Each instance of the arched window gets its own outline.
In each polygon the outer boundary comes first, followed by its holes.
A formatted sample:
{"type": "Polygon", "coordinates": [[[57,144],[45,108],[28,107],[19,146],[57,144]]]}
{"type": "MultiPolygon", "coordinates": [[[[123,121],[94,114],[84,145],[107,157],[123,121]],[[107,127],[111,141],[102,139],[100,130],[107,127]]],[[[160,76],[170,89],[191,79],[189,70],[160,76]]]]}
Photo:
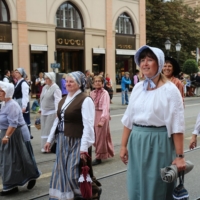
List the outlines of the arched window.
{"type": "Polygon", "coordinates": [[[0,0],[0,22],[8,22],[9,20],[9,14],[8,10],[7,5],[6,5],[4,0],[0,0]]]}
{"type": "Polygon", "coordinates": [[[59,7],[56,13],[56,21],[57,27],[69,28],[76,29],[82,29],[83,27],[83,25],[80,13],[79,12],[74,5],[70,4],[72,3],[65,2],[59,7]]]}
{"type": "Polygon", "coordinates": [[[121,34],[129,34],[133,35],[134,34],[134,30],[133,25],[131,19],[126,13],[122,13],[118,18],[116,24],[116,33],[121,34]]]}

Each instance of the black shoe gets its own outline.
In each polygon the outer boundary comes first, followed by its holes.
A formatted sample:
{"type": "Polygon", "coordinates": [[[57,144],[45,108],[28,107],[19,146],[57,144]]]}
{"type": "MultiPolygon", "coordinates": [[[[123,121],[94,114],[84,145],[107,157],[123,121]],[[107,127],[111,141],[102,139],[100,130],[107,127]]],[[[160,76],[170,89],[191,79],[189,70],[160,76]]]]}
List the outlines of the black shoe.
{"type": "Polygon", "coordinates": [[[34,138],[31,134],[30,138],[33,139],[34,138]]]}
{"type": "Polygon", "coordinates": [[[101,162],[101,159],[94,159],[96,160],[92,161],[92,166],[94,166],[100,164],[101,164],[102,160],[101,162]]]}
{"type": "Polygon", "coordinates": [[[36,182],[36,180],[33,180],[29,181],[29,182],[27,186],[27,190],[28,188],[29,190],[33,188],[35,186],[36,182]]]}
{"type": "Polygon", "coordinates": [[[18,190],[19,192],[18,187],[16,187],[8,191],[4,191],[0,192],[0,196],[5,196],[13,194],[18,192],[18,190]]]}

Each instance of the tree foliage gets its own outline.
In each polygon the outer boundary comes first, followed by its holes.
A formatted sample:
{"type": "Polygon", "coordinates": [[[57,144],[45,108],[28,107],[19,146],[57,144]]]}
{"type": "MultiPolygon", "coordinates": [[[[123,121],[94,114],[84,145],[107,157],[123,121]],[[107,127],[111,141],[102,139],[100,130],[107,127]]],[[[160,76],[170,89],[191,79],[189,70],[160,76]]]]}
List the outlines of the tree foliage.
{"type": "Polygon", "coordinates": [[[196,60],[192,59],[189,59],[185,61],[183,65],[182,71],[187,74],[197,73],[199,70],[198,71],[198,66],[196,60]]]}
{"type": "Polygon", "coordinates": [[[171,42],[170,56],[175,57],[176,59],[177,53],[175,47],[178,39],[182,45],[180,53],[180,63],[183,63],[187,59],[196,57],[190,53],[196,51],[196,47],[200,47],[200,21],[197,20],[198,19],[200,20],[200,7],[191,8],[187,5],[183,4],[183,0],[176,0],[168,2],[164,2],[160,0],[146,0],[146,20],[147,40],[147,44],[151,46],[159,47],[166,53],[165,46],[165,41],[169,38],[171,42]]]}

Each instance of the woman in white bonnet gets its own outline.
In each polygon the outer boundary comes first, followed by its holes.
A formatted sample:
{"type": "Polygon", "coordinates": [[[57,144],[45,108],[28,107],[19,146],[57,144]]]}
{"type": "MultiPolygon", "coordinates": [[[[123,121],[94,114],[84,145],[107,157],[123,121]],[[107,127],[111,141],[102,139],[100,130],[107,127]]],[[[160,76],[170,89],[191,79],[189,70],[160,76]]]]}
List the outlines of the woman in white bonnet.
{"type": "Polygon", "coordinates": [[[62,97],[61,91],[59,87],[55,82],[55,73],[53,72],[46,72],[44,76],[45,82],[46,85],[43,87],[42,92],[40,96],[40,102],[41,122],[41,152],[44,153],[45,153],[44,146],[45,145],[47,140],[50,133],[51,128],[54,121],[56,117],[57,107],[58,109],[58,104],[62,97]]]}
{"type": "Polygon", "coordinates": [[[17,68],[15,71],[15,77],[17,80],[17,82],[15,86],[15,90],[13,95],[13,99],[20,105],[23,115],[25,121],[27,125],[31,136],[30,136],[32,140],[33,136],[31,134],[31,130],[30,125],[31,127],[30,112],[29,94],[29,86],[27,82],[25,80],[26,75],[27,77],[25,70],[22,68],[17,68]]]}
{"type": "Polygon", "coordinates": [[[176,86],[165,78],[161,73],[164,63],[164,53],[159,49],[145,45],[136,52],[135,59],[136,64],[140,66],[141,70],[145,77],[145,80],[136,84],[131,94],[130,101],[122,119],[124,127],[121,145],[120,156],[123,162],[128,165],[127,176],[128,195],[130,200],[172,200],[172,193],[176,183],[166,183],[162,181],[160,174],[160,168],[163,168],[172,164],[176,165],[179,171],[185,170],[185,161],[183,151],[184,116],[184,110],[181,96],[179,91],[176,86]]]}
{"type": "Polygon", "coordinates": [[[28,182],[27,189],[32,189],[36,183],[36,179],[40,176],[35,160],[32,148],[30,141],[30,135],[22,114],[20,106],[12,98],[14,91],[14,85],[10,83],[7,83],[0,81],[0,101],[2,101],[2,105],[0,111],[0,171],[0,175],[2,178],[3,187],[3,191],[0,192],[0,196],[4,196],[18,192],[18,186],[23,186],[28,182]]]}

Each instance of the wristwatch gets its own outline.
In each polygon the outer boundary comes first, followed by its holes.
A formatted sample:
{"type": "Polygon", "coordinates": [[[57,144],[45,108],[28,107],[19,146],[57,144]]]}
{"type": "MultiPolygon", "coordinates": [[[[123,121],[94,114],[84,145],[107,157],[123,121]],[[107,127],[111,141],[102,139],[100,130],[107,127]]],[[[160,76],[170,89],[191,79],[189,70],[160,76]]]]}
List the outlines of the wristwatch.
{"type": "Polygon", "coordinates": [[[10,139],[10,137],[6,135],[6,137],[5,135],[6,139],[10,139]]]}
{"type": "Polygon", "coordinates": [[[184,158],[184,154],[177,154],[176,157],[180,158],[184,158]]]}

